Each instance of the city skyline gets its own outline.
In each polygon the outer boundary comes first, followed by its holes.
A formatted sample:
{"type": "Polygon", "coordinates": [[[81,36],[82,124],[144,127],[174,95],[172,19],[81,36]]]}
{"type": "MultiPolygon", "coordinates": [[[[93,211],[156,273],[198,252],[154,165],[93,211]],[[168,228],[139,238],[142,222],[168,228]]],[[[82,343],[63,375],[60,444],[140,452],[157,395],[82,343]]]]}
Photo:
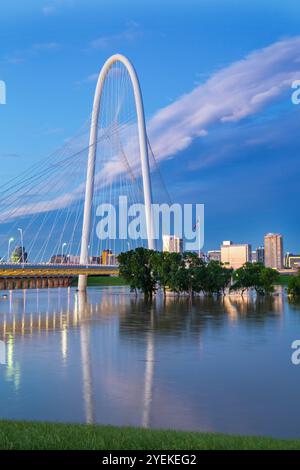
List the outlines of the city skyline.
{"type": "Polygon", "coordinates": [[[135,2],[130,2],[125,11],[120,2],[112,2],[101,9],[95,2],[77,2],[77,5],[55,1],[49,6],[46,2],[28,1],[25,11],[13,2],[2,7],[0,77],[7,84],[7,104],[0,107],[0,122],[3,132],[0,155],[3,183],[16,176],[16,168],[21,171],[44,158],[78,130],[90,113],[96,77],[101,65],[110,54],[118,51],[126,53],[136,66],[142,85],[148,132],[169,191],[176,202],[198,202],[206,204],[205,250],[214,249],[222,239],[249,240],[254,247],[262,243],[262,234],[272,231],[285,234],[286,251],[298,253],[300,249],[298,238],[300,227],[296,217],[299,192],[297,181],[299,172],[297,128],[299,108],[291,103],[291,86],[293,80],[300,77],[300,68],[297,63],[300,28],[298,17],[299,7],[293,0],[288,2],[290,8],[283,8],[276,2],[276,16],[280,11],[281,23],[276,22],[264,36],[256,34],[257,26],[262,32],[269,16],[257,23],[262,11],[269,11],[267,0],[239,6],[229,0],[226,7],[220,2],[197,4],[191,1],[184,7],[176,8],[166,22],[169,11],[169,2],[159,7],[156,1],[140,10],[135,2]],[[224,24],[220,25],[215,15],[215,5],[229,21],[230,35],[224,24]],[[11,21],[19,23],[20,33],[16,38],[10,33],[11,21]],[[91,3],[97,20],[93,22],[86,3],[91,3]],[[213,113],[207,113],[206,95],[213,106],[213,113]],[[155,24],[146,17],[155,13],[160,12],[155,24]],[[73,27],[63,28],[66,18],[72,18],[73,27]],[[153,70],[159,79],[159,87],[153,85],[153,70]],[[265,67],[265,55],[270,58],[272,68],[265,67]],[[157,57],[153,52],[154,43],[162,53],[157,57]],[[76,25],[81,23],[80,38],[76,34],[76,25]],[[201,29],[195,20],[201,11],[201,29]],[[167,149],[162,149],[161,144],[167,137],[167,149]],[[184,26],[181,21],[181,8],[185,13],[184,26]],[[243,80],[233,81],[237,71],[243,80]],[[253,95],[249,94],[250,85],[254,87],[253,95]]]}

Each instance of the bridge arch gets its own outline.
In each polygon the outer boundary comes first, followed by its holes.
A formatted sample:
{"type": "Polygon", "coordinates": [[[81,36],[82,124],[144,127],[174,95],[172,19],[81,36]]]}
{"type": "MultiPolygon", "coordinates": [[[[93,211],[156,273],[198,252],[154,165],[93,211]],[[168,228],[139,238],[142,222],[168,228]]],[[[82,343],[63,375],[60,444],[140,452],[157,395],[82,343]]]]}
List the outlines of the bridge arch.
{"type": "MultiPolygon", "coordinates": [[[[101,70],[98,79],[95,92],[91,122],[89,145],[89,151],[87,169],[87,175],[85,197],[83,222],[81,246],[80,259],[80,264],[87,264],[88,260],[88,249],[90,236],[92,211],[92,202],[94,190],[94,183],[97,143],[98,125],[102,93],[106,77],[110,69],[114,63],[119,62],[125,66],[129,75],[133,89],[137,119],[138,129],[139,147],[141,162],[142,175],[146,222],[148,244],[148,248],[153,249],[154,245],[151,208],[152,200],[152,194],[149,163],[147,139],[144,110],[141,90],[137,74],[134,67],[127,57],[120,54],[116,54],[108,58],[101,70]]],[[[78,286],[79,290],[85,290],[87,283],[87,275],[80,275],[78,286]]]]}

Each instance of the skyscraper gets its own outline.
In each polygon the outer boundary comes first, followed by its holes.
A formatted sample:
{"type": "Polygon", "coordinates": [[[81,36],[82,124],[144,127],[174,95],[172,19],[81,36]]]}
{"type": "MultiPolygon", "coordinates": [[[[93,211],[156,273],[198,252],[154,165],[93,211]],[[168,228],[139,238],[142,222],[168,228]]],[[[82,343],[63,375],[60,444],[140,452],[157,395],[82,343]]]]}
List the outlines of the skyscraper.
{"type": "Polygon", "coordinates": [[[283,269],[283,240],[282,235],[278,234],[269,233],[264,236],[264,244],[265,252],[264,250],[265,260],[265,266],[270,267],[276,269],[283,269]]]}
{"type": "Polygon", "coordinates": [[[256,253],[256,262],[263,264],[264,264],[264,260],[265,256],[264,247],[262,246],[258,247],[257,246],[256,253]]]}

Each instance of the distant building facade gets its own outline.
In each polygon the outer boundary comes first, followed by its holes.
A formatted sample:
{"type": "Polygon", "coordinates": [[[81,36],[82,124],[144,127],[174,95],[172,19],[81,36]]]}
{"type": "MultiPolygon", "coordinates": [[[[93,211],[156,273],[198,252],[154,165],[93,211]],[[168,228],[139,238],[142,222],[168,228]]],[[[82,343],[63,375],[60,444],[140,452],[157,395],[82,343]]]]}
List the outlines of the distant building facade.
{"type": "Polygon", "coordinates": [[[289,253],[287,253],[285,257],[285,267],[291,269],[296,269],[294,270],[300,269],[300,255],[296,255],[289,253]]]}
{"type": "Polygon", "coordinates": [[[167,235],[163,235],[162,237],[163,243],[163,251],[166,252],[171,252],[181,253],[183,250],[183,240],[180,238],[176,236],[167,235]]]}
{"type": "Polygon", "coordinates": [[[283,238],[281,234],[267,233],[264,238],[264,246],[265,266],[276,269],[283,269],[283,238]]]}
{"type": "Polygon", "coordinates": [[[19,246],[16,246],[16,247],[12,253],[10,258],[13,263],[26,263],[28,259],[28,256],[24,246],[23,247],[19,246]]]}
{"type": "Polygon", "coordinates": [[[107,249],[102,251],[101,260],[101,264],[104,265],[116,265],[117,263],[117,255],[116,255],[109,249],[107,249]]]}
{"type": "Polygon", "coordinates": [[[68,264],[72,264],[76,265],[80,264],[80,256],[78,255],[69,255],[68,254],[67,259],[68,264]]]}
{"type": "Polygon", "coordinates": [[[264,264],[265,260],[265,251],[263,246],[259,246],[261,247],[257,247],[256,252],[256,262],[263,264],[264,264]]]}
{"type": "Polygon", "coordinates": [[[251,262],[251,244],[235,244],[231,241],[224,241],[221,247],[221,261],[226,267],[230,268],[237,269],[244,265],[247,262],[251,262]]]}
{"type": "Polygon", "coordinates": [[[221,250],[211,250],[207,252],[208,260],[211,260],[221,262],[221,250]]]}
{"type": "Polygon", "coordinates": [[[56,254],[51,257],[50,262],[52,264],[66,264],[68,260],[66,255],[56,254]]]}

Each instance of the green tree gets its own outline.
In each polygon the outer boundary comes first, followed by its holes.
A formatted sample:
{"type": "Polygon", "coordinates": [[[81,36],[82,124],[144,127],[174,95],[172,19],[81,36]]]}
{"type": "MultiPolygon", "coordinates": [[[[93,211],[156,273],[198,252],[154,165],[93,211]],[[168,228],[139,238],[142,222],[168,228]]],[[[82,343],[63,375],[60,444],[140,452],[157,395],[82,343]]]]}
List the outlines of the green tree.
{"type": "Polygon", "coordinates": [[[184,266],[184,274],[182,275],[181,286],[184,291],[189,293],[190,297],[195,293],[199,293],[203,291],[205,278],[206,274],[206,264],[196,253],[190,252],[186,252],[183,254],[184,266]]]}
{"type": "Polygon", "coordinates": [[[254,289],[258,295],[263,295],[272,293],[274,290],[274,283],[278,280],[279,274],[277,271],[271,268],[264,267],[261,263],[251,263],[247,262],[241,267],[236,270],[233,274],[233,285],[231,286],[231,290],[241,290],[241,296],[247,289],[254,289]]]}
{"type": "Polygon", "coordinates": [[[142,291],[145,296],[151,298],[156,289],[156,282],[154,266],[154,251],[140,247],[140,248],[123,253],[118,256],[119,266],[119,274],[127,281],[130,286],[131,290],[137,291],[138,290],[142,291]]]}
{"type": "Polygon", "coordinates": [[[297,275],[298,276],[291,276],[288,282],[288,295],[294,298],[300,298],[300,270],[297,275]]]}
{"type": "Polygon", "coordinates": [[[246,290],[253,288],[258,291],[261,287],[261,283],[260,276],[263,265],[259,263],[251,263],[247,262],[241,267],[234,271],[233,276],[233,285],[231,286],[231,290],[241,290],[241,295],[243,295],[246,290]]]}
{"type": "Polygon", "coordinates": [[[225,289],[229,286],[231,280],[232,274],[232,269],[227,268],[223,266],[220,262],[213,260],[206,264],[206,268],[204,272],[202,289],[205,293],[209,295],[216,294],[225,293],[225,289]]]}
{"type": "Polygon", "coordinates": [[[274,292],[274,285],[279,279],[279,272],[274,269],[267,267],[263,266],[260,275],[260,285],[259,289],[256,289],[257,293],[262,295],[266,294],[270,294],[274,292]]]}

